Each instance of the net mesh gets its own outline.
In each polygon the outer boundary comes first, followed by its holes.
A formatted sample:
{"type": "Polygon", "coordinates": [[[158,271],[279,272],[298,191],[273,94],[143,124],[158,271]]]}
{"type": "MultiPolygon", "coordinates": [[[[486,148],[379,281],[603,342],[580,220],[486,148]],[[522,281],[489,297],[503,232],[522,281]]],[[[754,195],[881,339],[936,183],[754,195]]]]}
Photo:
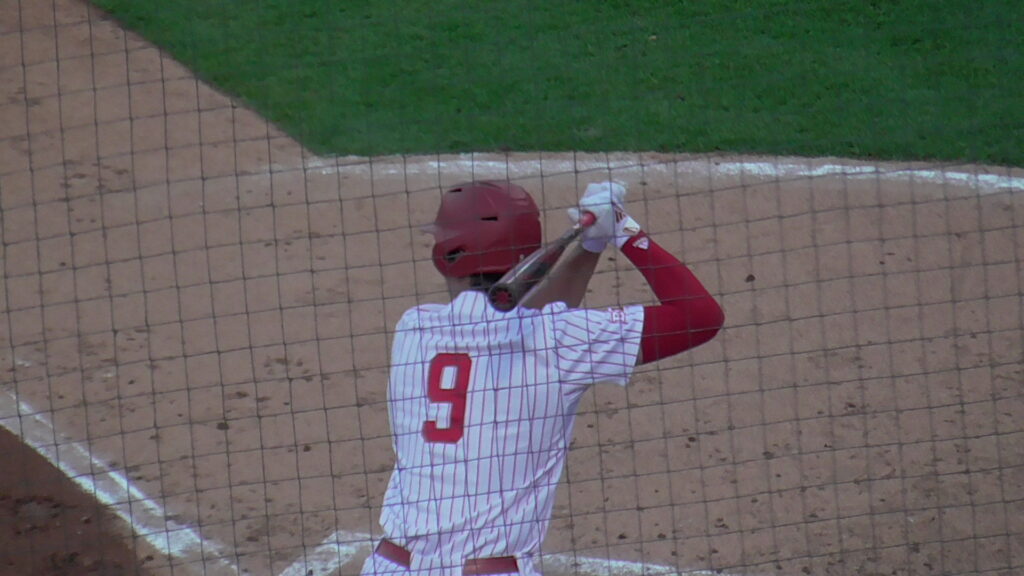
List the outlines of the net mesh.
{"type": "MultiPolygon", "coordinates": [[[[443,188],[469,179],[508,178],[530,191],[541,207],[547,238],[557,237],[586,183],[612,178],[629,183],[628,209],[668,251],[682,256],[724,308],[728,322],[718,338],[690,352],[639,368],[627,388],[595,387],[584,396],[544,552],[546,574],[1015,574],[1024,569],[1024,311],[1024,172],[1007,168],[717,155],[511,153],[364,158],[317,157],[254,113],[203,83],[167,55],[80,1],[0,2],[0,257],[0,425],[14,436],[0,501],[0,561],[22,573],[121,558],[95,542],[123,541],[125,574],[355,574],[371,546],[393,457],[385,400],[389,347],[396,320],[411,305],[448,298],[430,259],[430,238],[417,230],[432,219],[443,188]],[[83,543],[81,526],[97,518],[91,510],[105,510],[98,528],[109,532],[83,543]],[[41,454],[57,476],[16,474],[41,454]],[[70,500],[68,479],[95,504],[70,500]],[[90,512],[57,521],[59,506],[90,512]]],[[[652,302],[649,290],[625,258],[608,255],[600,264],[584,304],[595,307],[652,302]]]]}

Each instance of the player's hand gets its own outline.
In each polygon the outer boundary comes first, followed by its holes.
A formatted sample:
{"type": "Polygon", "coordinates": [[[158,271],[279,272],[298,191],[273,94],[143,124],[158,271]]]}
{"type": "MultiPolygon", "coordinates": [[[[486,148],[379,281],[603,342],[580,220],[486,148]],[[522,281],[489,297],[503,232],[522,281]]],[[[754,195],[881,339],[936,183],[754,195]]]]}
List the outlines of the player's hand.
{"type": "Polygon", "coordinates": [[[601,253],[613,240],[619,248],[632,236],[639,232],[639,226],[624,210],[624,201],[627,190],[620,182],[608,181],[589,184],[577,207],[568,209],[569,217],[574,223],[578,222],[582,212],[591,212],[597,219],[581,236],[582,247],[590,252],[601,253]]]}

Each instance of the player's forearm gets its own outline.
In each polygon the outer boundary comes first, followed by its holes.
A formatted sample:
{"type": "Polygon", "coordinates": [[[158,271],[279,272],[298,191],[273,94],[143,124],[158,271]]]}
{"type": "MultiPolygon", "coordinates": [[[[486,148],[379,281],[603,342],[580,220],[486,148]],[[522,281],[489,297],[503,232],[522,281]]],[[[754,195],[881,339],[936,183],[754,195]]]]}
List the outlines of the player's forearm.
{"type": "Polygon", "coordinates": [[[537,309],[554,302],[564,302],[570,307],[578,307],[586,294],[587,287],[599,260],[599,254],[583,250],[575,243],[563,256],[554,269],[543,282],[527,295],[521,305],[525,307],[537,309]]]}
{"type": "Polygon", "coordinates": [[[686,265],[659,245],[656,241],[644,232],[640,232],[625,242],[621,249],[623,253],[645,278],[657,298],[664,304],[670,304],[703,298],[712,299],[711,295],[686,265]]]}
{"type": "Polygon", "coordinates": [[[622,247],[622,252],[637,268],[645,278],[662,305],[645,307],[644,329],[639,363],[651,362],[697,346],[713,338],[724,324],[724,314],[720,306],[693,273],[677,258],[666,251],[645,233],[641,232],[628,240],[622,247]]]}

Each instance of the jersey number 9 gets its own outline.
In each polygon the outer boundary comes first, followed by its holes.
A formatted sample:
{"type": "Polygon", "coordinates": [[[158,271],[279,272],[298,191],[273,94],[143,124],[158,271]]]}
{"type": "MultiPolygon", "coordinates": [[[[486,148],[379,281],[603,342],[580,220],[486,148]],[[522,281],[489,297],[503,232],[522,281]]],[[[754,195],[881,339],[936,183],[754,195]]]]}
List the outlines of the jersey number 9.
{"type": "Polygon", "coordinates": [[[428,399],[433,403],[451,405],[448,427],[440,427],[435,420],[424,421],[422,433],[424,439],[430,443],[456,443],[462,438],[467,397],[472,361],[469,355],[461,353],[442,353],[435,356],[431,362],[428,375],[428,399]]]}

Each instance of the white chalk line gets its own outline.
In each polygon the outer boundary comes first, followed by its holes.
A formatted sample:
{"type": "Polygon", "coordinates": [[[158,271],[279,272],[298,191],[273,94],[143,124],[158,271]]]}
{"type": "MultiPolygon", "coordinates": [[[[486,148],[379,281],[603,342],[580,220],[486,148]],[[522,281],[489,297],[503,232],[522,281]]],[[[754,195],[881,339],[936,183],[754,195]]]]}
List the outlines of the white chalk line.
{"type": "Polygon", "coordinates": [[[123,473],[111,469],[98,458],[93,457],[89,448],[77,442],[58,443],[56,429],[46,413],[36,410],[11,391],[4,391],[4,395],[17,406],[18,416],[0,419],[0,425],[9,430],[30,447],[59,469],[82,489],[111,510],[158,552],[168,557],[177,573],[208,574],[205,563],[212,559],[215,565],[238,575],[238,568],[228,559],[221,546],[203,538],[193,529],[168,519],[164,508],[134,486],[123,473]]]}
{"type": "MultiPolygon", "coordinates": [[[[419,157],[404,162],[388,158],[377,161],[316,157],[306,160],[304,170],[324,175],[350,172],[357,169],[376,176],[437,175],[468,174],[480,177],[535,177],[584,172],[638,172],[642,169],[645,174],[676,174],[692,176],[747,176],[768,181],[807,178],[840,177],[859,180],[874,179],[966,187],[984,194],[1024,191],[1024,177],[988,172],[897,166],[888,167],[858,164],[825,164],[813,166],[805,159],[781,159],[777,161],[755,161],[708,158],[702,159],[647,160],[640,157],[628,158],[618,154],[605,159],[592,154],[584,158],[548,160],[519,158],[492,159],[466,154],[450,160],[435,160],[419,157]]],[[[271,171],[284,171],[290,168],[272,165],[271,171]]]]}

